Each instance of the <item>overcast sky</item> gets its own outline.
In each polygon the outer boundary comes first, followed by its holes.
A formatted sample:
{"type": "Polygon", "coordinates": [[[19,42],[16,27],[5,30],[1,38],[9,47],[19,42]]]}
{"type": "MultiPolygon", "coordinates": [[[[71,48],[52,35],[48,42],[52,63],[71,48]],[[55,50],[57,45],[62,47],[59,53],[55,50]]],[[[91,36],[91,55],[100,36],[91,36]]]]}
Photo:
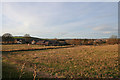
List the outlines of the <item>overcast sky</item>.
{"type": "Polygon", "coordinates": [[[5,33],[10,33],[14,36],[19,35],[29,34],[32,36],[34,36],[42,38],[107,38],[111,36],[109,35],[117,35],[118,33],[118,3],[116,2],[92,2],[86,3],[88,2],[12,2],[6,2],[2,4],[2,31],[1,35],[5,33]]]}

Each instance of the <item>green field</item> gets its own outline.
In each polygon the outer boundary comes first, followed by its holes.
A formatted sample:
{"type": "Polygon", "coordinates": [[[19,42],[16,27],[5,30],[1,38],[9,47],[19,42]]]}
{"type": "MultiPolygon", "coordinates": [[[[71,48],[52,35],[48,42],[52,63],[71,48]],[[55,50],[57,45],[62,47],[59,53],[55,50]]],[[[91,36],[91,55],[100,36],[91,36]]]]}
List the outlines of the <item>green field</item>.
{"type": "MultiPolygon", "coordinates": [[[[33,78],[33,74],[37,73],[35,78],[76,78],[117,78],[119,70],[118,69],[118,45],[102,45],[100,46],[77,46],[68,48],[50,49],[43,50],[25,51],[6,52],[4,52],[3,51],[2,56],[3,62],[2,60],[3,66],[3,78],[33,78]],[[23,73],[25,74],[22,74],[23,73]]],[[[28,48],[27,45],[17,45],[15,48],[15,45],[3,45],[3,50],[6,51],[9,49],[10,51],[11,49],[13,50],[17,48],[18,49],[28,48]]],[[[31,47],[37,48],[35,47],[41,47],[38,45],[31,45],[28,47],[32,48],[31,47]]],[[[48,46],[43,46],[46,47],[48,46]]],[[[54,47],[53,45],[52,47],[54,47]]]]}

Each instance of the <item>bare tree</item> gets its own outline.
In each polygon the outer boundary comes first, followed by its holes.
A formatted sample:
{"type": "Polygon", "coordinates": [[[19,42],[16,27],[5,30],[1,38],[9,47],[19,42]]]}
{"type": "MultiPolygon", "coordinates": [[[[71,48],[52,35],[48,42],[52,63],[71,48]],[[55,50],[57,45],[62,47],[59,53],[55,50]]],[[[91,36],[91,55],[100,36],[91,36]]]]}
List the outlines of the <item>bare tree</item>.
{"type": "Polygon", "coordinates": [[[116,35],[112,35],[111,34],[110,39],[117,39],[117,36],[116,35]]]}
{"type": "Polygon", "coordinates": [[[24,37],[31,37],[30,34],[25,34],[24,37]]]}
{"type": "Polygon", "coordinates": [[[118,44],[118,39],[116,35],[112,35],[107,41],[107,44],[118,44]]]}
{"type": "Polygon", "coordinates": [[[31,37],[29,34],[25,34],[24,37],[25,41],[27,44],[30,43],[31,37]]]}

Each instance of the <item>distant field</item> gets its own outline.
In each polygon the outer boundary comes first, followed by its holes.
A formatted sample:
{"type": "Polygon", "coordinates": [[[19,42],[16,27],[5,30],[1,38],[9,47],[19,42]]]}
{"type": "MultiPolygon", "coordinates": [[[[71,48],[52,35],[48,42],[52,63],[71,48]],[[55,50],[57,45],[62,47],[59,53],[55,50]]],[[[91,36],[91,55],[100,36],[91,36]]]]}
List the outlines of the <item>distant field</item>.
{"type": "Polygon", "coordinates": [[[6,51],[19,49],[23,49],[36,48],[43,47],[39,45],[32,45],[28,46],[27,44],[15,44],[13,45],[2,45],[2,51],[6,51]]]}
{"type": "MultiPolygon", "coordinates": [[[[26,77],[26,76],[31,78],[32,77],[33,79],[33,73],[35,69],[35,64],[36,66],[37,75],[36,78],[41,78],[46,77],[51,78],[49,77],[67,78],[84,78],[82,77],[88,78],[86,77],[92,78],[96,77],[97,78],[117,78],[118,76],[118,45],[107,45],[103,46],[79,46],[68,48],[52,49],[46,50],[28,51],[9,52],[3,52],[3,66],[6,66],[4,67],[3,68],[3,78],[5,78],[9,76],[14,77],[19,77],[21,68],[24,63],[25,65],[24,69],[25,68],[23,72],[25,72],[22,76],[22,77],[26,77]],[[9,69],[5,67],[11,67],[11,69],[17,69],[12,71],[7,70],[9,69]],[[10,74],[5,75],[7,74],[5,73],[10,73],[11,72],[11,75],[10,74]],[[17,70],[18,72],[17,74],[16,72],[17,70]],[[29,74],[29,75],[26,74],[30,73],[29,74]],[[16,74],[14,75],[12,75],[12,74],[16,74]]],[[[16,46],[16,48],[11,45],[7,45],[2,47],[6,50],[8,48],[5,46],[9,46],[12,50],[13,48],[15,49],[19,47],[24,48],[26,48],[26,46],[22,45],[16,46]]],[[[34,45],[31,47],[39,47],[39,45],[34,46],[34,45]]]]}
{"type": "MultiPolygon", "coordinates": [[[[21,50],[25,50],[34,49],[32,50],[37,49],[48,48],[52,48],[63,47],[67,47],[65,46],[51,46],[37,45],[31,45],[31,43],[28,47],[28,44],[15,44],[11,45],[2,45],[2,51],[8,51],[21,50]]],[[[0,46],[1,46],[1,45],[0,44],[0,46]]]]}

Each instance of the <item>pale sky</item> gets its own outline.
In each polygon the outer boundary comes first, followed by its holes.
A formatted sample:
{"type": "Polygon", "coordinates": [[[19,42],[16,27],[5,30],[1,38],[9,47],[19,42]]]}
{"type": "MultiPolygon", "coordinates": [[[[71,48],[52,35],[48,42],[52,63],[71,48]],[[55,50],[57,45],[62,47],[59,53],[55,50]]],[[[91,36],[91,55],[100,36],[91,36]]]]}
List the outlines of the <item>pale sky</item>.
{"type": "Polygon", "coordinates": [[[25,33],[32,35],[30,36],[35,36],[41,38],[107,38],[111,36],[112,35],[117,35],[118,33],[118,3],[116,2],[6,2],[2,3],[2,32],[0,35],[4,34],[5,33],[10,33],[14,36],[19,35],[23,36],[25,33]]]}

